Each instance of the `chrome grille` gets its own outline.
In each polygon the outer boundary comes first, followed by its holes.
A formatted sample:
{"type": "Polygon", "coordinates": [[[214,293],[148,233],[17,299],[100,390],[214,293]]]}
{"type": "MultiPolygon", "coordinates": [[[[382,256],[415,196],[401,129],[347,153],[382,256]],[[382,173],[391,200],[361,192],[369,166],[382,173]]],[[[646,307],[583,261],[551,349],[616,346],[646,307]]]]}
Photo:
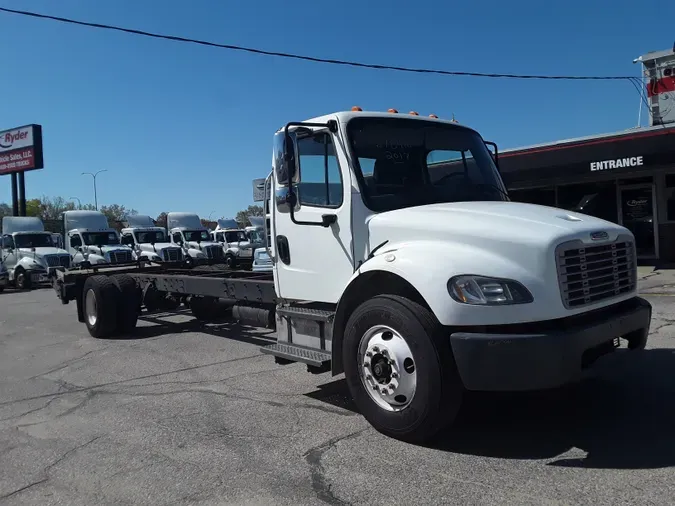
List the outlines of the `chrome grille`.
{"type": "Polygon", "coordinates": [[[206,255],[208,259],[221,259],[224,257],[224,253],[222,248],[221,246],[217,246],[213,245],[215,246],[208,246],[204,248],[204,252],[206,255]]]}
{"type": "Polygon", "coordinates": [[[566,308],[573,309],[620,296],[635,289],[637,269],[635,247],[632,238],[621,236],[615,242],[599,245],[588,246],[578,241],[574,241],[562,244],[556,249],[556,259],[559,283],[563,302],[566,308]]]}
{"type": "Polygon", "coordinates": [[[44,257],[48,267],[66,267],[66,268],[70,267],[70,263],[71,259],[69,255],[46,255],[44,257]]]}
{"type": "Polygon", "coordinates": [[[182,250],[179,248],[166,248],[161,251],[161,256],[164,261],[172,262],[176,261],[180,261],[183,259],[182,250]]]}
{"type": "Polygon", "coordinates": [[[110,263],[126,263],[132,261],[132,255],[131,250],[126,251],[124,250],[116,250],[110,252],[110,263]]]}

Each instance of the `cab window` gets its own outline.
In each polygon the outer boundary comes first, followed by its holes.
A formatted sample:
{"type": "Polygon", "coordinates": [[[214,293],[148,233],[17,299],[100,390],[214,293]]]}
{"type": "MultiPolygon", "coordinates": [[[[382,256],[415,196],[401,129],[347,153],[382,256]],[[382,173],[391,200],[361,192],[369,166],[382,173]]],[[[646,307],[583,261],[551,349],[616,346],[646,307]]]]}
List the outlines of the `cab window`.
{"type": "Polygon", "coordinates": [[[343,186],[338,162],[331,135],[326,133],[323,133],[309,137],[298,139],[298,150],[301,182],[297,185],[300,205],[337,208],[343,203],[343,186]]]}

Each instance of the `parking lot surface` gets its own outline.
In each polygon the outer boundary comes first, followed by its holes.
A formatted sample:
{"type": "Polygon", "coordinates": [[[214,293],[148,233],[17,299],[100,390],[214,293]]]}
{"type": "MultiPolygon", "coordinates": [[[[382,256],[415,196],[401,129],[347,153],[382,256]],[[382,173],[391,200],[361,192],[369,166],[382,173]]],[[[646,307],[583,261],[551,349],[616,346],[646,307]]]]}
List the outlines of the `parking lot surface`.
{"type": "Polygon", "coordinates": [[[655,308],[649,347],[624,363],[613,356],[599,364],[597,376],[570,390],[543,393],[471,396],[455,428],[431,447],[412,446],[379,435],[353,408],[342,376],[310,375],[301,364],[280,366],[257,350],[270,339],[265,333],[229,324],[198,325],[188,313],[156,315],[143,321],[133,339],[94,340],[76,319],[74,304],[62,305],[50,289],[19,293],[8,291],[0,295],[0,504],[82,505],[107,504],[303,505],[308,504],[455,504],[470,505],[609,504],[670,505],[675,499],[675,299],[663,288],[648,296],[655,308]]]}

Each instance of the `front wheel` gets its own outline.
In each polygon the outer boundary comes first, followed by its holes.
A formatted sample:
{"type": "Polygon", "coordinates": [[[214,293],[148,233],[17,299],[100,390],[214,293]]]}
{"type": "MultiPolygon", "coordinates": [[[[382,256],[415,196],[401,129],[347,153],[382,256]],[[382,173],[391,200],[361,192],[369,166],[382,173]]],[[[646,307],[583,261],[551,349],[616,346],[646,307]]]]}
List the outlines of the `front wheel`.
{"type": "Polygon", "coordinates": [[[230,253],[227,253],[225,257],[225,264],[228,268],[232,269],[236,267],[237,263],[235,256],[230,253]]]}
{"type": "Polygon", "coordinates": [[[382,295],[363,302],[349,318],[345,330],[343,346],[343,360],[346,378],[350,391],[359,410],[373,427],[385,435],[408,442],[421,443],[430,439],[454,421],[462,402],[463,388],[452,354],[449,339],[433,315],[424,307],[406,298],[392,295],[382,295]]]}
{"type": "Polygon", "coordinates": [[[15,284],[17,289],[22,290],[31,290],[31,279],[29,275],[24,269],[20,268],[16,270],[15,279],[15,284]]]}

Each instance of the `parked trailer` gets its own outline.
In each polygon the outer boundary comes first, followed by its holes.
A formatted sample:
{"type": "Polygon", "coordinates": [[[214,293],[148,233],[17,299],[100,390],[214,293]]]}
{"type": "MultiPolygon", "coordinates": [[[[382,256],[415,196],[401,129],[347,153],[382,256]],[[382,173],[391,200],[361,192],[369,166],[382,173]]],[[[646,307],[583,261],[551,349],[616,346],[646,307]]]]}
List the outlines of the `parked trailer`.
{"type": "Polygon", "coordinates": [[[58,272],[54,287],[63,303],[76,300],[78,318],[95,338],[132,333],[141,309],[157,309],[157,296],[185,300],[196,318],[206,320],[227,314],[243,323],[276,329],[277,342],[260,349],[281,363],[304,362],[310,372],[344,373],[351,395],[362,414],[380,432],[405,441],[420,442],[431,438],[454,421],[466,390],[511,391],[557,387],[576,380],[600,357],[623,347],[631,351],[645,348],[651,320],[651,304],[637,296],[637,268],[634,236],[625,228],[590,216],[555,208],[510,202],[499,173],[497,149],[472,129],[434,118],[354,110],[287,125],[275,134],[272,171],[266,179],[264,204],[271,240],[265,247],[273,263],[273,273],[215,270],[198,272],[140,261],[129,265],[90,266],[58,272]]]}

